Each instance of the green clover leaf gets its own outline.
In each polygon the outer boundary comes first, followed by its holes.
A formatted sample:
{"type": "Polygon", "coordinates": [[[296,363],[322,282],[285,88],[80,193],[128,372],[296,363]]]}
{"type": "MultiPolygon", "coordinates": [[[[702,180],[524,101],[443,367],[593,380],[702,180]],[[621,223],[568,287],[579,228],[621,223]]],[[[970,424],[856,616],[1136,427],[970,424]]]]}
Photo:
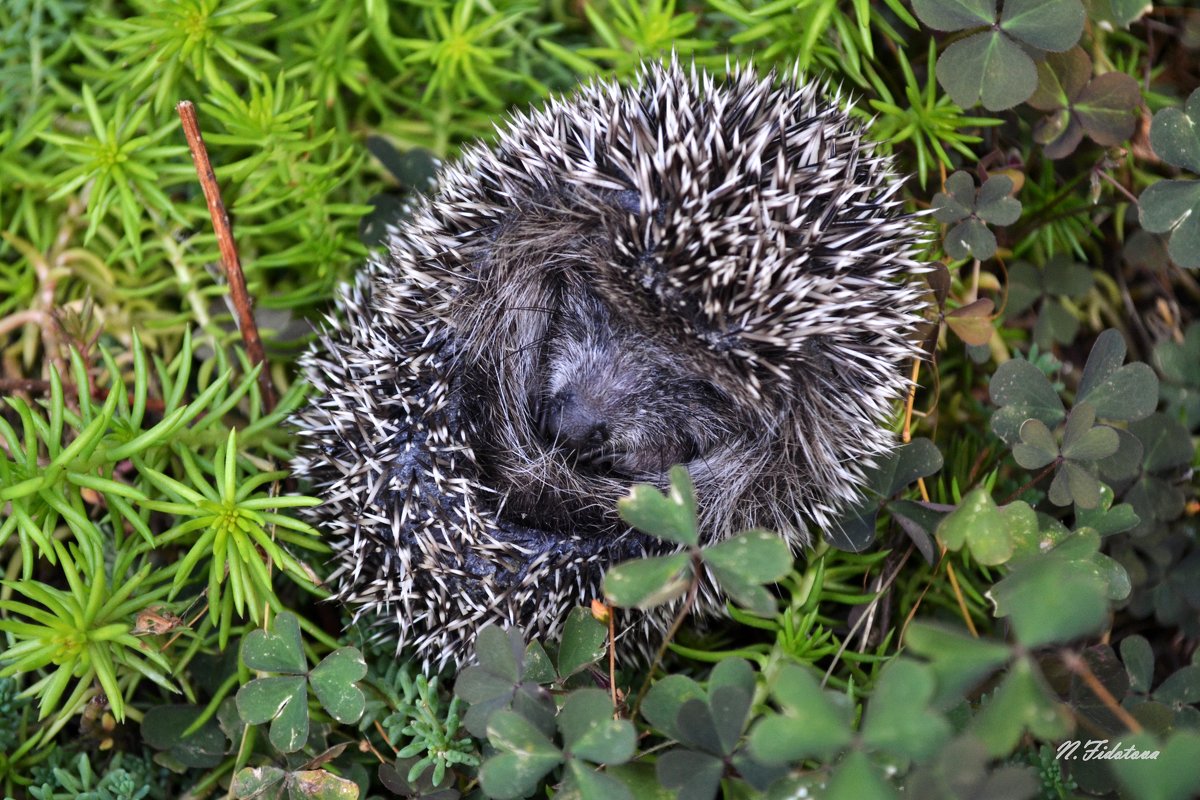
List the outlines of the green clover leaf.
{"type": "Polygon", "coordinates": [[[1021,203],[1011,196],[1014,186],[1012,179],[1005,175],[996,175],[989,178],[976,191],[974,179],[966,171],[957,171],[947,178],[944,192],[936,193],[933,200],[934,217],[938,222],[952,226],[945,236],[944,247],[948,255],[955,259],[975,258],[985,260],[995,255],[997,245],[995,237],[987,223],[1000,226],[1010,225],[1020,217],[1021,203]]]}
{"type": "Polygon", "coordinates": [[[981,101],[988,110],[1002,110],[1012,107],[1032,96],[1038,84],[1037,68],[1027,50],[1058,52],[1067,50],[1077,43],[1083,30],[1085,12],[1079,0],[1006,0],[998,17],[995,0],[914,0],[914,11],[923,22],[938,31],[975,31],[946,47],[936,65],[937,79],[954,101],[965,109],[981,101]]]}
{"type": "MultiPolygon", "coordinates": [[[[1189,268],[1200,268],[1200,180],[1167,180],[1163,179],[1148,187],[1139,198],[1140,217],[1143,228],[1156,233],[1171,233],[1167,252],[1178,265],[1189,268]]],[[[1200,173],[1200,89],[1190,95],[1184,109],[1174,108],[1165,109],[1155,114],[1151,124],[1150,142],[1153,149],[1165,162],[1194,173],[1200,173]]]]}

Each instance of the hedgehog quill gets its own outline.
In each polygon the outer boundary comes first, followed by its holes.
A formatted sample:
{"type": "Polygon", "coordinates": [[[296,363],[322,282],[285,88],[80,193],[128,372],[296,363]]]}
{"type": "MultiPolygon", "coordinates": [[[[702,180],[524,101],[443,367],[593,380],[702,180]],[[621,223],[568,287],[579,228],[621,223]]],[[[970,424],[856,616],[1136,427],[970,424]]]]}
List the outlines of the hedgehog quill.
{"type": "MultiPolygon", "coordinates": [[[[916,281],[924,229],[902,211],[897,176],[820,84],[737,68],[720,77],[674,64],[645,66],[632,86],[598,82],[507,122],[493,146],[475,145],[439,174],[436,190],[390,233],[389,246],[339,298],[339,311],[302,363],[317,395],[294,419],[301,441],[295,471],[312,481],[325,504],[309,512],[337,553],[331,581],[339,601],[417,654],[427,668],[464,662],[481,626],[518,626],[531,636],[555,636],[571,608],[595,598],[606,566],[665,547],[622,525],[615,504],[638,481],[664,486],[671,465],[686,464],[697,487],[703,534],[710,543],[752,526],[779,531],[797,552],[859,497],[865,471],[895,444],[885,424],[905,390],[924,296],[916,281]]],[[[658,645],[666,616],[626,617],[623,645],[643,652],[658,645]]],[[[698,598],[697,613],[718,613],[724,602],[707,587],[698,598]]]]}

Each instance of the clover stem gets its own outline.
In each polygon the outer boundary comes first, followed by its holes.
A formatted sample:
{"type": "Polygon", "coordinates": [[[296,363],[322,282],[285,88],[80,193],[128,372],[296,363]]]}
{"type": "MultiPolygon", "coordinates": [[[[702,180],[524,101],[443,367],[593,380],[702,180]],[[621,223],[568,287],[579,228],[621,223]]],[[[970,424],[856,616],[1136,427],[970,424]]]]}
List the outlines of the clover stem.
{"type": "Polygon", "coordinates": [[[649,689],[655,670],[661,662],[670,643],[690,611],[696,597],[701,578],[702,562],[699,550],[693,550],[691,554],[691,565],[692,575],[685,600],[680,607],[670,627],[666,633],[659,649],[649,667],[644,681],[638,692],[637,699],[630,715],[631,720],[636,717],[646,693],[649,689]]]}

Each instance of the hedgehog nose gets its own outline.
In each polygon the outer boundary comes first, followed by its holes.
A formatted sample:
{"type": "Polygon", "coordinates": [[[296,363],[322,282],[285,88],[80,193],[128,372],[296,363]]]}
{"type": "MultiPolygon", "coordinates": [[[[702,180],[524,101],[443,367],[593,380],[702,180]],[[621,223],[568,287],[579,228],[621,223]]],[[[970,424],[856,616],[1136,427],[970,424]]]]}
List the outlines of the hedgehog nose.
{"type": "Polygon", "coordinates": [[[597,407],[571,390],[563,390],[556,394],[547,405],[546,412],[542,422],[543,435],[551,441],[569,448],[579,453],[583,453],[596,448],[608,438],[608,426],[597,407]]]}

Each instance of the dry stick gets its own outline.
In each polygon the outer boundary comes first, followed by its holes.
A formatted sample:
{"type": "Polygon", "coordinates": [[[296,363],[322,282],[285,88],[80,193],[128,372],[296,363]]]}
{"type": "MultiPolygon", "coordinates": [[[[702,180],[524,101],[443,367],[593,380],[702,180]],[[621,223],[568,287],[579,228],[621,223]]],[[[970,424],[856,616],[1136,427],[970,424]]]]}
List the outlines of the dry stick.
{"type": "Polygon", "coordinates": [[[636,718],[643,700],[652,682],[654,671],[661,663],[670,643],[689,613],[694,603],[702,576],[703,562],[695,551],[691,557],[692,578],[685,599],[666,634],[663,641],[652,662],[639,692],[633,708],[630,714],[630,719],[636,718]]]}
{"type": "Polygon", "coordinates": [[[265,412],[273,411],[276,403],[275,393],[265,361],[265,354],[254,317],[251,299],[248,294],[229,220],[202,137],[193,103],[185,100],[178,103],[177,109],[207,203],[220,250],[222,264],[238,318],[239,327],[251,364],[262,365],[258,376],[265,412]]]}
{"type": "Polygon", "coordinates": [[[1107,688],[1099,680],[1082,657],[1070,651],[1064,651],[1061,655],[1061,659],[1067,669],[1084,681],[1092,691],[1113,714],[1133,733],[1140,733],[1143,729],[1141,724],[1121,705],[1107,688]]]}
{"type": "Polygon", "coordinates": [[[903,554],[899,562],[893,569],[880,586],[879,590],[842,641],[821,681],[821,688],[825,687],[837,664],[862,625],[872,613],[884,595],[896,580],[916,546],[910,544],[903,554]]]}

